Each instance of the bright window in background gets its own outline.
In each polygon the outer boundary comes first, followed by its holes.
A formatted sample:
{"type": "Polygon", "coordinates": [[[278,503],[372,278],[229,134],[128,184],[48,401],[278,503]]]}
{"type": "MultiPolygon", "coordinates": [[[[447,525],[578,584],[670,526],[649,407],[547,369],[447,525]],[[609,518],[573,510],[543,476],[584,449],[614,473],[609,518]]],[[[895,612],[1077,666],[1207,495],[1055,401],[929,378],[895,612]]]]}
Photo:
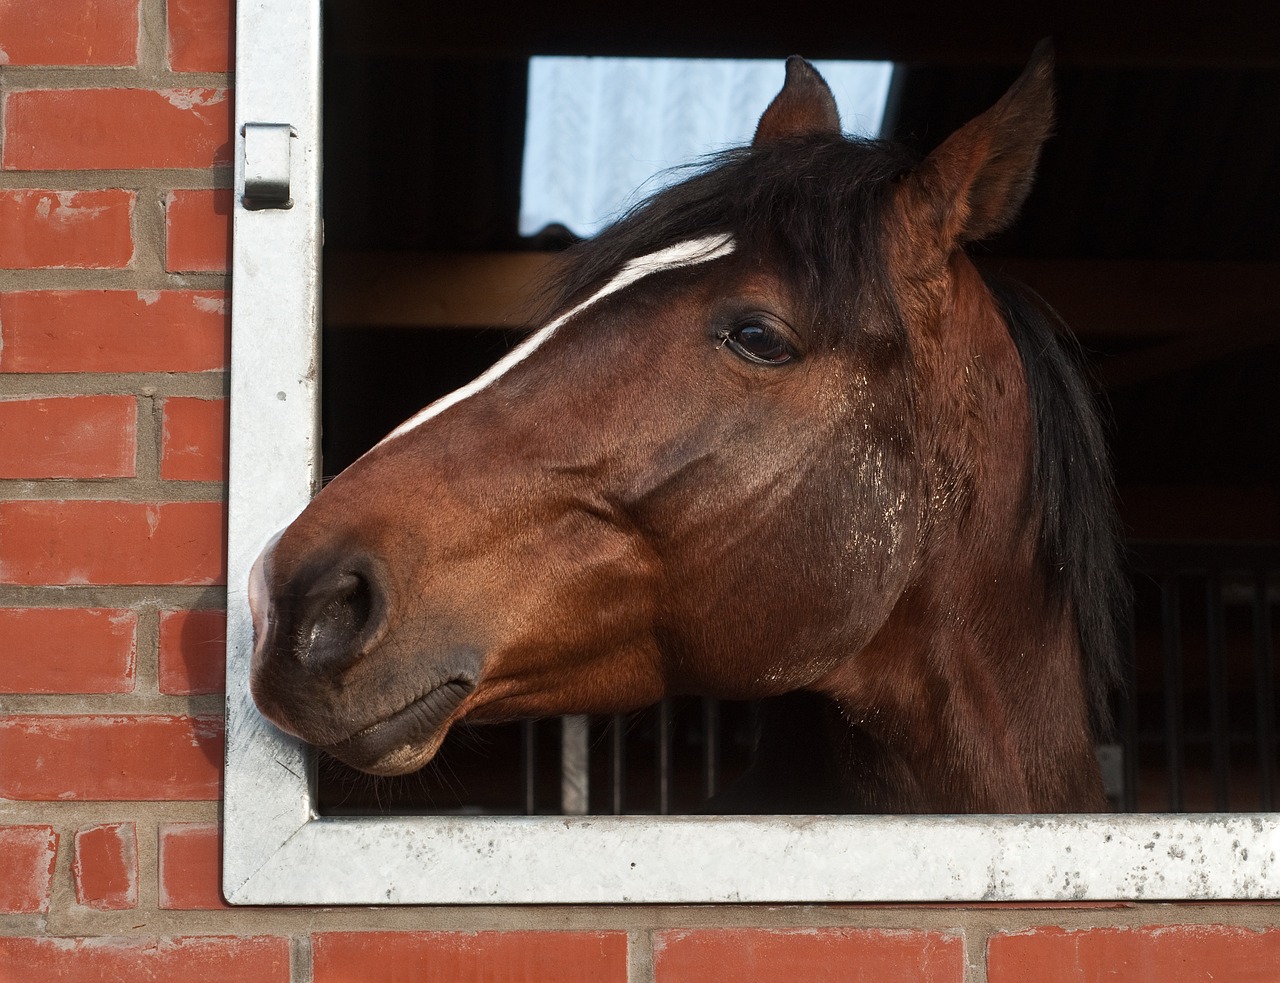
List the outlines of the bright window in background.
{"type": "MultiPolygon", "coordinates": [[[[519,234],[533,236],[549,226],[561,224],[580,237],[590,237],[633,204],[682,176],[670,168],[696,161],[708,153],[749,142],[761,114],[784,83],[784,60],[563,57],[530,58],[519,234]]],[[[891,62],[815,61],[816,66],[833,90],[845,132],[864,136],[880,135],[893,69],[891,62]]]]}

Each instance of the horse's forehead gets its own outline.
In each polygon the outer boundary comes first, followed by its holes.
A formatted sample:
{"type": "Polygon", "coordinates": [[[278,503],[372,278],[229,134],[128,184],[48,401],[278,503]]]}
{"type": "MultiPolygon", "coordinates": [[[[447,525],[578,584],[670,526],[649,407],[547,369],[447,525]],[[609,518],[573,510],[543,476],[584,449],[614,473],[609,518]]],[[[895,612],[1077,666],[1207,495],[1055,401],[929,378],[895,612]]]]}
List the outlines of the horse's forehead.
{"type": "Polygon", "coordinates": [[[627,261],[615,275],[586,299],[550,322],[543,330],[553,329],[580,314],[599,301],[644,279],[657,273],[701,264],[730,255],[736,248],[735,238],[728,234],[715,234],[683,241],[627,261]]]}
{"type": "Polygon", "coordinates": [[[409,434],[450,408],[484,390],[522,362],[549,339],[563,325],[603,299],[657,273],[702,264],[731,255],[737,247],[734,238],[726,232],[685,240],[627,261],[614,276],[585,299],[544,325],[475,380],[433,403],[403,423],[380,441],[379,446],[409,434]]]}

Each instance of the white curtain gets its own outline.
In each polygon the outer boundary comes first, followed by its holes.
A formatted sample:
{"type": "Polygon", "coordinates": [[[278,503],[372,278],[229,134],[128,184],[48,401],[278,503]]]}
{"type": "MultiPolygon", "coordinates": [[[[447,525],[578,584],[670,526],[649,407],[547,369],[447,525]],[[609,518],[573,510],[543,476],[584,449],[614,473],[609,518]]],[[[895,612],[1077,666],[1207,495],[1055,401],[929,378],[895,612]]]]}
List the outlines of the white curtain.
{"type": "MultiPolygon", "coordinates": [[[[785,68],[781,60],[536,57],[530,60],[527,117],[519,226],[522,235],[532,235],[553,224],[562,224],[580,236],[591,236],[636,202],[681,175],[663,173],[674,166],[695,161],[709,152],[749,142],[761,113],[781,87],[785,68]]],[[[892,63],[823,61],[814,63],[833,89],[845,131],[862,135],[879,134],[892,73],[892,63]]]]}

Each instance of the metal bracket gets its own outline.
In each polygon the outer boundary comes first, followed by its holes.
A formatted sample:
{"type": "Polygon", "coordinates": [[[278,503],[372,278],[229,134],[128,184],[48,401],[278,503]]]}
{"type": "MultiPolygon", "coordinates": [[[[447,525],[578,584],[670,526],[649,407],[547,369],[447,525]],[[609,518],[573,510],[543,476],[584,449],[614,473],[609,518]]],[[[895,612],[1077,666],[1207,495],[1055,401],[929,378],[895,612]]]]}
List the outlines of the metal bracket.
{"type": "Polygon", "coordinates": [[[291,141],[296,135],[291,125],[272,123],[247,123],[243,126],[244,180],[243,205],[251,209],[287,209],[293,206],[290,189],[291,141]]]}

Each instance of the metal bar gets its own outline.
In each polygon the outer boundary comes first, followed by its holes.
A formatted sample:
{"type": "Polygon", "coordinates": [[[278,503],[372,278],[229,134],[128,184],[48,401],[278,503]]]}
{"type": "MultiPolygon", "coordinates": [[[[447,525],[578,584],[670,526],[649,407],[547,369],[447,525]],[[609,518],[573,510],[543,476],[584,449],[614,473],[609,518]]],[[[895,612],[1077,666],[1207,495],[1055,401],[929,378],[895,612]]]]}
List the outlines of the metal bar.
{"type": "Polygon", "coordinates": [[[622,714],[614,714],[611,723],[611,751],[612,811],[614,815],[622,815],[624,810],[625,760],[625,743],[627,716],[622,714]]]}
{"type": "Polygon", "coordinates": [[[1125,666],[1126,679],[1124,691],[1121,696],[1121,726],[1123,737],[1122,761],[1124,784],[1121,811],[1132,812],[1137,810],[1139,774],[1139,725],[1137,709],[1138,680],[1136,623],[1131,614],[1125,626],[1128,660],[1125,666]]]}
{"type": "Polygon", "coordinates": [[[561,814],[566,815],[586,815],[589,810],[589,723],[586,715],[569,715],[561,717],[562,744],[561,749],[561,814]]]}
{"type": "Polygon", "coordinates": [[[719,700],[711,698],[703,698],[702,703],[703,762],[703,796],[708,799],[717,794],[719,783],[720,710],[719,700]]]}
{"type": "Polygon", "coordinates": [[[1275,680],[1272,655],[1272,630],[1267,570],[1261,568],[1255,573],[1253,623],[1255,683],[1257,716],[1256,730],[1258,749],[1260,806],[1262,811],[1272,811],[1276,797],[1274,784],[1276,745],[1275,712],[1275,680]]]}
{"type": "Polygon", "coordinates": [[[1229,805],[1229,755],[1225,677],[1225,643],[1222,604],[1222,585],[1220,576],[1212,574],[1205,581],[1206,648],[1208,665],[1210,712],[1210,735],[1215,809],[1220,812],[1228,811],[1229,805]]]}
{"type": "Polygon", "coordinates": [[[320,4],[290,0],[258,0],[236,6],[237,47],[234,143],[233,263],[237,278],[231,295],[230,456],[227,496],[227,637],[222,889],[236,903],[247,883],[311,817],[316,799],[314,749],[268,725],[250,699],[248,681],[253,632],[247,602],[249,570],[267,541],[305,506],[320,485],[319,339],[321,223],[320,206],[321,151],[320,4]],[[244,207],[245,162],[244,127],[262,121],[291,125],[289,179],[293,208],[254,210],[244,207]]]}
{"type": "Polygon", "coordinates": [[[664,699],[658,704],[657,725],[658,786],[658,814],[667,816],[670,812],[671,796],[672,747],[671,742],[671,711],[670,702],[664,699]]]}
{"type": "Polygon", "coordinates": [[[527,720],[522,723],[522,760],[524,803],[524,811],[526,815],[536,815],[536,720],[527,720]]]}
{"type": "Polygon", "coordinates": [[[1180,601],[1176,574],[1165,574],[1161,580],[1162,646],[1165,705],[1165,718],[1164,722],[1168,776],[1169,808],[1171,812],[1183,812],[1184,727],[1183,722],[1183,694],[1180,601]]]}

